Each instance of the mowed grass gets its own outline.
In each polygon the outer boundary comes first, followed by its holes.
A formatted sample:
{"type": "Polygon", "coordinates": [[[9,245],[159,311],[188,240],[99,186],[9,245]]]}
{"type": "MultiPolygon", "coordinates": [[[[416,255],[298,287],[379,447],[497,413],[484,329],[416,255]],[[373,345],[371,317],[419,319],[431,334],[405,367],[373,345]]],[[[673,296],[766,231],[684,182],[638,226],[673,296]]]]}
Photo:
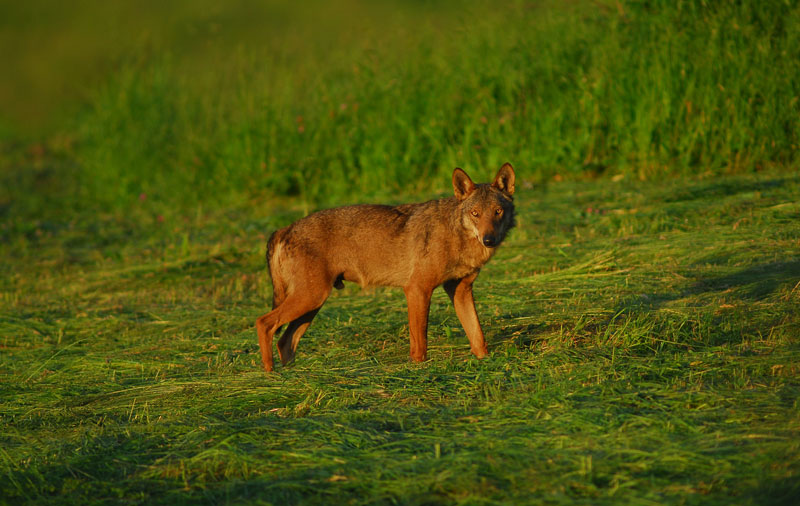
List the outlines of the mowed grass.
{"type": "MultiPolygon", "coordinates": [[[[492,356],[482,362],[470,356],[467,340],[444,293],[438,290],[432,303],[428,362],[410,363],[404,297],[399,289],[375,289],[363,294],[351,286],[331,297],[301,342],[295,363],[267,376],[261,369],[253,323],[270,305],[270,288],[263,261],[267,233],[301,215],[302,210],[241,209],[163,221],[141,215],[105,216],[19,233],[0,245],[5,260],[0,318],[0,496],[4,503],[125,503],[404,504],[614,503],[631,504],[795,504],[800,496],[800,201],[800,178],[785,173],[648,183],[604,180],[533,185],[519,166],[519,226],[476,282],[476,300],[492,356]]],[[[447,179],[430,184],[450,193],[447,179]]]]}
{"type": "Polygon", "coordinates": [[[401,2],[207,2],[36,2],[0,4],[0,56],[5,70],[0,91],[0,503],[511,504],[796,504],[800,502],[800,179],[797,172],[800,141],[800,4],[796,2],[683,1],[401,2]],[[268,233],[322,206],[369,201],[391,203],[448,195],[454,166],[485,182],[505,160],[517,167],[519,225],[476,283],[476,299],[492,357],[476,361],[446,296],[438,290],[431,309],[429,360],[421,365],[408,361],[407,315],[401,290],[348,288],[333,294],[300,344],[296,362],[267,376],[261,369],[253,322],[272,305],[264,254],[268,233]]]}

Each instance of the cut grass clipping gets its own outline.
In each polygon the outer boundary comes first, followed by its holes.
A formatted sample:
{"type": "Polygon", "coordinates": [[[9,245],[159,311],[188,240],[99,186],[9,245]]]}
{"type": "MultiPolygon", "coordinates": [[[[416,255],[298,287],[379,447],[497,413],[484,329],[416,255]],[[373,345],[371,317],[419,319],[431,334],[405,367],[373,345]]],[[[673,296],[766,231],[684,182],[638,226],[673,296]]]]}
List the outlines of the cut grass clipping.
{"type": "Polygon", "coordinates": [[[228,212],[136,230],[122,218],[72,224],[55,231],[39,229],[2,244],[6,264],[2,291],[0,496],[10,502],[125,502],[410,503],[615,503],[792,504],[800,492],[800,360],[800,242],[800,180],[795,176],[739,176],[706,181],[638,184],[620,182],[560,183],[532,189],[523,180],[518,194],[519,226],[476,282],[476,297],[492,355],[487,360],[474,360],[446,295],[438,290],[431,306],[430,360],[420,365],[409,362],[404,298],[399,290],[379,289],[363,294],[352,287],[331,297],[300,344],[296,362],[268,376],[261,370],[253,322],[269,305],[269,286],[263,263],[265,231],[278,225],[270,217],[228,212]]]}

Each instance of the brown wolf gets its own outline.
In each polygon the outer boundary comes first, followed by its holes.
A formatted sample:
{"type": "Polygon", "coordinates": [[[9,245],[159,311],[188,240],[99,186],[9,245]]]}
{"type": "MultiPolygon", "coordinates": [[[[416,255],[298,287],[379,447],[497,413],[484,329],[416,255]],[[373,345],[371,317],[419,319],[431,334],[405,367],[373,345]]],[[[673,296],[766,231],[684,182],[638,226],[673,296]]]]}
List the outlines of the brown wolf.
{"type": "Polygon", "coordinates": [[[454,304],[457,315],[467,335],[474,355],[482,359],[488,352],[473,300],[472,286],[481,268],[493,255],[507,233],[515,225],[513,200],[515,174],[511,164],[501,166],[492,184],[475,184],[461,168],[455,168],[452,178],[455,196],[439,200],[394,206],[376,205],[356,205],[324,210],[310,215],[274,233],[268,241],[267,259],[273,286],[273,310],[257,319],[256,325],[264,370],[273,370],[272,336],[284,325],[288,325],[278,343],[278,352],[284,365],[292,360],[300,339],[329,295],[332,287],[342,288],[344,280],[364,285],[402,286],[407,299],[412,360],[426,360],[428,315],[432,291],[441,284],[454,304]]]}

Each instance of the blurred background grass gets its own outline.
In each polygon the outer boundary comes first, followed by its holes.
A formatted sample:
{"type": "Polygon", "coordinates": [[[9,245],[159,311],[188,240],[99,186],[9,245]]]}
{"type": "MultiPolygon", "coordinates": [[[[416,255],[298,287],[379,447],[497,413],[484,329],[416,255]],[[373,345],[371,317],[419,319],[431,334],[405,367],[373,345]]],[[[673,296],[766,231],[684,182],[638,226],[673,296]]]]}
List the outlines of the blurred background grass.
{"type": "Polygon", "coordinates": [[[446,181],[454,166],[463,166],[481,180],[509,160],[527,181],[617,176],[644,179],[762,170],[797,170],[800,108],[800,7],[796,1],[753,2],[657,1],[426,2],[420,1],[267,2],[234,1],[54,2],[0,2],[0,52],[5,76],[0,82],[0,214],[11,218],[59,219],[81,211],[126,214],[135,204],[165,214],[268,202],[288,196],[313,207],[430,190],[432,178],[446,181]]]}

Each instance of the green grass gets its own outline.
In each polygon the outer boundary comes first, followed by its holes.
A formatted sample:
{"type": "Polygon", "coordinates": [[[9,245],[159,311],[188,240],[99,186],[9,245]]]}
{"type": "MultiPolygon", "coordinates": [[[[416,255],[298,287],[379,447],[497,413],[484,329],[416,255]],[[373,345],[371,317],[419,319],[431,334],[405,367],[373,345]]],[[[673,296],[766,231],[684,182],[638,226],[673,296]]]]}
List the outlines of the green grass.
{"type": "Polygon", "coordinates": [[[456,165],[491,170],[509,159],[538,183],[556,177],[572,179],[602,175],[655,180],[668,176],[733,173],[761,170],[797,170],[800,108],[800,30],[800,3],[793,1],[757,2],[598,2],[478,2],[365,5],[355,1],[296,9],[280,1],[255,7],[246,2],[223,8],[191,2],[163,2],[143,10],[138,3],[115,3],[98,10],[95,3],[67,5],[33,2],[39,7],[6,5],[0,15],[6,21],[9,53],[1,56],[15,72],[9,89],[0,87],[5,162],[28,168],[3,175],[0,207],[28,216],[48,210],[81,209],[126,212],[145,193],[154,209],[194,209],[198,203],[215,208],[290,195],[312,205],[353,201],[353,196],[427,190],[429,178],[447,177],[456,165]],[[49,102],[60,113],[29,125],[49,102]],[[117,35],[111,39],[91,26],[103,24],[117,35]]]}
{"type": "Polygon", "coordinates": [[[9,503],[111,502],[348,503],[551,503],[794,504],[800,495],[800,313],[799,178],[778,174],[652,184],[612,182],[555,183],[532,189],[521,173],[518,228],[477,280],[476,294],[492,357],[475,361],[447,298],[440,290],[432,302],[429,362],[409,363],[404,299],[400,290],[377,289],[363,295],[351,287],[332,296],[301,343],[295,363],[268,376],[261,371],[253,322],[269,305],[269,285],[263,263],[265,233],[297,216],[299,212],[231,211],[141,226],[122,216],[69,224],[59,229],[36,228],[3,243],[1,390],[0,497],[9,503]]]}
{"type": "Polygon", "coordinates": [[[5,75],[0,89],[0,503],[533,504],[797,504],[800,500],[800,181],[797,174],[800,139],[800,3],[792,1],[385,2],[264,2],[32,2],[0,4],[0,55],[5,75]],[[506,160],[518,170],[518,227],[476,282],[476,299],[492,357],[475,360],[444,292],[432,299],[428,362],[410,364],[404,296],[400,290],[378,288],[362,294],[352,286],[331,296],[300,345],[296,362],[268,376],[261,371],[253,321],[270,307],[271,287],[263,264],[268,233],[320,207],[342,203],[412,201],[448,194],[453,166],[485,181],[506,160]]]}

